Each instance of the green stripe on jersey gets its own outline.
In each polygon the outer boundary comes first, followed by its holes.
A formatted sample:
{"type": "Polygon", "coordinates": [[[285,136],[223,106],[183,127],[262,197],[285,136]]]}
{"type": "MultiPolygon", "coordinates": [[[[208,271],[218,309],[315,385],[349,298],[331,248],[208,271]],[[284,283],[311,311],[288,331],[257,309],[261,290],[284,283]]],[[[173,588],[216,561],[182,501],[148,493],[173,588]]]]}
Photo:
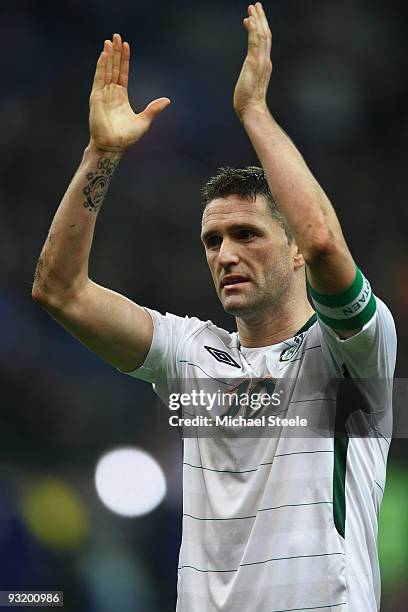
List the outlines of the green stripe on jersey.
{"type": "Polygon", "coordinates": [[[360,328],[370,320],[376,311],[376,301],[368,281],[363,275],[360,270],[356,267],[356,276],[352,285],[345,291],[340,294],[327,296],[319,293],[309,286],[311,297],[319,318],[326,324],[331,327],[338,330],[355,329],[360,328]]]}
{"type": "Polygon", "coordinates": [[[346,482],[346,477],[347,455],[349,440],[348,435],[334,438],[334,456],[333,479],[333,514],[335,526],[340,536],[345,538],[346,506],[346,494],[345,490],[346,482]]]}

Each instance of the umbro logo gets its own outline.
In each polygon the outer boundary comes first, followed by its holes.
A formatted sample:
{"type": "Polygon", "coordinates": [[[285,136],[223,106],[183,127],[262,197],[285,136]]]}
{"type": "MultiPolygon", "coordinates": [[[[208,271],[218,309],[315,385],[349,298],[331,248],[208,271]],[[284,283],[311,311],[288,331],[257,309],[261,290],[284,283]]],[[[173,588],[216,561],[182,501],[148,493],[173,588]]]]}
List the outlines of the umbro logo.
{"type": "Polygon", "coordinates": [[[211,347],[204,345],[204,347],[218,362],[235,367],[240,369],[241,367],[227,352],[211,347]]]}

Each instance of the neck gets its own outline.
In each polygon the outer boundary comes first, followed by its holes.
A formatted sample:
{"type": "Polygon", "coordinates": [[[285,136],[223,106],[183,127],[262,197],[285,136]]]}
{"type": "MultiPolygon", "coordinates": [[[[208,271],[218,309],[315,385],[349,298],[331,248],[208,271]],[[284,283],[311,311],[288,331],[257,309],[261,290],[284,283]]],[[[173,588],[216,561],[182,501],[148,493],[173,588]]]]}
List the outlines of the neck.
{"type": "Polygon", "coordinates": [[[286,302],[281,308],[270,310],[266,312],[257,314],[257,316],[249,318],[236,318],[237,325],[241,346],[248,348],[253,348],[267,346],[278,343],[295,335],[306,323],[314,313],[314,312],[306,297],[304,300],[290,303],[286,302]]]}

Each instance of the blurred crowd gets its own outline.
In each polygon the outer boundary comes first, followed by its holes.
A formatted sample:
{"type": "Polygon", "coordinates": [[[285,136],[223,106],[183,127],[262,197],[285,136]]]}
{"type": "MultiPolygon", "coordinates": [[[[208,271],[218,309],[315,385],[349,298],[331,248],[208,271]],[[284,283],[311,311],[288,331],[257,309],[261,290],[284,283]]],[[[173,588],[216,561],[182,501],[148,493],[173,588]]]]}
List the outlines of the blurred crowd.
{"type": "MultiPolygon", "coordinates": [[[[31,301],[30,291],[35,265],[55,210],[79,162],[88,138],[88,99],[97,57],[105,39],[118,31],[131,45],[130,99],[137,112],[155,97],[168,96],[173,102],[134,149],[127,152],[116,173],[99,219],[91,261],[92,279],[158,311],[195,315],[234,330],[234,320],[223,313],[210,280],[200,242],[200,187],[221,165],[244,166],[258,162],[232,107],[232,92],[247,46],[242,22],[247,4],[231,0],[170,3],[160,0],[153,3],[125,0],[63,0],[57,3],[5,0],[0,7],[0,44],[2,48],[1,155],[0,319],[2,327],[0,346],[1,408],[0,447],[0,588],[65,590],[66,611],[167,612],[174,610],[181,504],[181,445],[178,436],[159,425],[157,400],[148,385],[127,378],[101,362],[61,329],[31,301]],[[92,477],[97,458],[108,448],[123,444],[140,446],[155,456],[165,471],[169,493],[160,508],[144,518],[127,521],[109,513],[97,500],[92,477]]],[[[405,379],[408,372],[408,249],[405,237],[408,226],[406,200],[407,82],[406,4],[371,1],[334,3],[269,0],[264,3],[273,31],[273,72],[269,99],[271,111],[296,143],[336,208],[355,260],[394,314],[399,339],[398,376],[405,379]]],[[[389,462],[395,478],[386,517],[394,524],[397,514],[405,536],[384,552],[393,563],[398,556],[397,573],[385,573],[383,612],[403,612],[408,570],[408,516],[397,501],[408,497],[408,453],[405,439],[393,441],[389,462]]]]}

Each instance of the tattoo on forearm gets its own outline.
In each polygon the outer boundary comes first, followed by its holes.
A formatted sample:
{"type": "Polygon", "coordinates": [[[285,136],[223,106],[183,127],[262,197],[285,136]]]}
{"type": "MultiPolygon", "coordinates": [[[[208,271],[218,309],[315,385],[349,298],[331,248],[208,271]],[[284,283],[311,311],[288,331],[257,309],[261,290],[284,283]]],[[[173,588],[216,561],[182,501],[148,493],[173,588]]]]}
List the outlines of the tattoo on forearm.
{"type": "Polygon", "coordinates": [[[98,162],[96,172],[89,172],[86,177],[89,181],[83,192],[86,199],[82,205],[90,211],[96,213],[99,209],[104,199],[114,172],[120,160],[114,160],[107,158],[101,158],[98,162]]]}

